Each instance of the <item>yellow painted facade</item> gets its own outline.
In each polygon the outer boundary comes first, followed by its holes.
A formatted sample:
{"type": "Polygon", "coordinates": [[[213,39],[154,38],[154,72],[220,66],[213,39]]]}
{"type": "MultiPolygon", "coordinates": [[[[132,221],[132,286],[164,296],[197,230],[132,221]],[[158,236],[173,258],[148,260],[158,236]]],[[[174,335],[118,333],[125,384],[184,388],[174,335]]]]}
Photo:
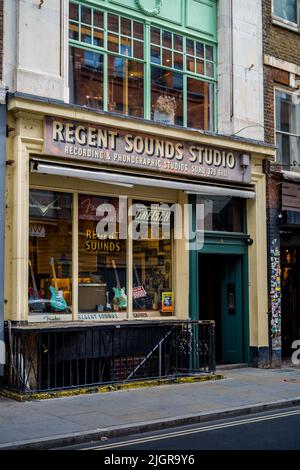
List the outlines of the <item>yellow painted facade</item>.
{"type": "MultiPolygon", "coordinates": [[[[269,147],[228,137],[208,135],[200,131],[172,128],[164,128],[153,123],[140,120],[133,121],[124,117],[119,118],[108,114],[99,114],[66,106],[18,97],[10,98],[8,109],[9,115],[8,120],[9,134],[7,148],[6,242],[5,291],[5,319],[21,322],[28,322],[28,269],[29,247],[28,237],[29,229],[29,187],[73,192],[75,195],[82,192],[98,195],[116,195],[116,188],[112,185],[58,176],[48,176],[30,173],[29,163],[30,157],[48,157],[44,153],[44,117],[49,116],[136,132],[172,139],[194,142],[199,145],[208,145],[252,154],[252,182],[255,186],[256,198],[247,201],[247,220],[248,232],[255,242],[249,248],[249,285],[250,345],[261,347],[268,346],[268,326],[266,209],[265,178],[262,166],[263,158],[274,159],[274,150],[269,147]]],[[[189,251],[185,249],[185,240],[174,240],[173,286],[176,300],[176,319],[188,319],[189,311],[189,251]]],[[[141,186],[132,188],[117,188],[118,194],[124,194],[131,198],[169,202],[187,203],[188,195],[180,191],[157,188],[153,191],[141,186]]],[[[73,278],[77,279],[78,238],[73,235],[73,278]]],[[[78,308],[78,295],[76,283],[73,283],[73,303],[72,316],[76,321],[78,308]]],[[[73,216],[73,226],[76,233],[76,204],[73,216]]],[[[133,319],[132,310],[129,305],[129,319],[133,319]]],[[[128,266],[128,277],[132,272],[132,266],[128,266]]],[[[96,168],[87,163],[85,167],[96,168]]]]}

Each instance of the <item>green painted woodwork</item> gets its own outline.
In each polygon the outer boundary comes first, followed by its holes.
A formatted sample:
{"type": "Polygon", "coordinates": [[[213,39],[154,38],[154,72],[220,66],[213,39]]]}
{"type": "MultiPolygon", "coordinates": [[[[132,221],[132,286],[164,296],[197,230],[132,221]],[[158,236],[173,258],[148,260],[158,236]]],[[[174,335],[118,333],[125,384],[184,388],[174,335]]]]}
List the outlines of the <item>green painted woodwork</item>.
{"type": "Polygon", "coordinates": [[[243,280],[242,269],[242,258],[239,256],[226,256],[222,261],[220,258],[221,282],[221,302],[222,342],[222,362],[227,363],[243,363],[243,288],[242,284],[243,280]],[[228,293],[227,291],[228,285],[235,286],[235,305],[236,309],[234,314],[229,314],[228,303],[228,293]]]}
{"type": "MultiPolygon", "coordinates": [[[[223,269],[223,296],[227,295],[227,288],[226,284],[235,278],[239,292],[238,299],[239,307],[238,316],[234,325],[234,319],[230,319],[225,325],[223,342],[227,342],[232,349],[234,345],[234,339],[230,335],[230,327],[234,331],[238,330],[241,341],[236,344],[236,355],[228,349],[228,355],[225,354],[223,360],[228,360],[228,362],[249,362],[249,351],[250,337],[249,324],[248,257],[248,248],[245,242],[246,238],[247,229],[245,221],[244,234],[215,232],[205,232],[204,245],[201,250],[191,250],[189,258],[189,315],[192,320],[199,320],[200,313],[199,310],[199,283],[201,280],[201,266],[200,255],[216,255],[220,257],[220,267],[226,265],[223,269]]],[[[195,203],[195,196],[190,196],[189,203],[192,204],[192,212],[191,231],[195,232],[195,216],[196,212],[195,203]]],[[[225,297],[223,297],[223,310],[222,314],[226,321],[225,314],[225,297]]]]}
{"type": "MultiPolygon", "coordinates": [[[[125,14],[163,27],[172,28],[179,32],[216,43],[217,37],[217,0],[162,0],[162,5],[159,15],[153,16],[144,14],[140,8],[138,8],[136,0],[78,0],[78,3],[103,8],[121,14],[125,14]]],[[[156,7],[156,0],[140,0],[142,6],[149,10],[156,7]]]]}
{"type": "MultiPolygon", "coordinates": [[[[150,52],[151,46],[151,25],[154,25],[154,19],[147,16],[139,14],[137,19],[132,14],[128,16],[128,8],[126,12],[126,18],[133,20],[139,20],[144,26],[144,59],[140,59],[132,57],[133,45],[133,37],[127,37],[131,42],[131,51],[130,56],[123,54],[121,48],[118,53],[108,50],[107,38],[108,34],[107,21],[107,12],[111,12],[120,16],[119,12],[125,8],[119,8],[117,12],[112,10],[112,3],[122,3],[123,7],[125,3],[118,0],[114,0],[110,2],[106,0],[85,0],[72,0],[72,3],[81,6],[91,6],[96,11],[104,12],[104,31],[98,28],[94,28],[92,14],[91,31],[91,38],[90,43],[83,41],[84,37],[81,37],[81,30],[89,26],[81,25],[81,8],[79,8],[79,20],[74,19],[70,20],[70,24],[78,28],[79,34],[79,39],[69,39],[70,45],[88,50],[93,50],[103,54],[104,78],[103,94],[104,100],[104,110],[108,111],[108,82],[107,77],[108,53],[113,56],[120,56],[144,63],[144,118],[151,120],[151,56],[150,52]],[[103,45],[97,45],[94,39],[99,31],[104,32],[104,40],[103,45]],[[109,6],[109,11],[105,8],[109,6]]],[[[192,36],[183,35],[183,69],[179,70],[171,61],[170,67],[154,63],[155,67],[160,67],[183,75],[183,105],[184,117],[183,126],[187,128],[187,107],[188,85],[187,77],[195,78],[201,81],[205,81],[215,85],[217,77],[216,48],[212,42],[204,42],[198,34],[195,36],[195,30],[192,36]],[[204,66],[203,74],[197,72],[197,68],[193,71],[187,69],[187,61],[193,59],[195,66],[198,60],[203,60],[204,66]],[[194,44],[194,54],[187,57],[187,49],[186,44],[190,38],[194,44]],[[205,75],[211,63],[214,71],[213,76],[205,75]],[[203,46],[203,58],[197,54],[199,44],[203,46]]],[[[214,119],[212,131],[216,130],[217,124],[216,108],[217,104],[217,89],[214,85],[212,107],[214,110],[214,119]]],[[[174,34],[172,34],[172,45],[169,51],[173,57],[175,57],[174,34]]],[[[185,2],[181,3],[182,0],[176,0],[180,6],[181,16],[183,13],[185,2]]],[[[171,27],[167,27],[169,32],[178,33],[179,29],[173,25],[173,32],[171,27]]],[[[161,15],[169,0],[164,0],[161,15]]],[[[129,7],[133,0],[127,0],[126,5],[129,7]]],[[[163,48],[162,42],[159,46],[162,54],[163,48]]],[[[154,26],[158,27],[157,18],[154,26]]],[[[160,21],[160,28],[162,32],[162,26],[160,21]]],[[[167,25],[172,26],[171,21],[167,25]]],[[[174,2],[174,10],[176,2],[174,2]]]]}
{"type": "Polygon", "coordinates": [[[211,2],[207,2],[196,0],[187,0],[186,13],[186,27],[210,36],[214,37],[216,29],[216,19],[215,4],[211,2]]]}

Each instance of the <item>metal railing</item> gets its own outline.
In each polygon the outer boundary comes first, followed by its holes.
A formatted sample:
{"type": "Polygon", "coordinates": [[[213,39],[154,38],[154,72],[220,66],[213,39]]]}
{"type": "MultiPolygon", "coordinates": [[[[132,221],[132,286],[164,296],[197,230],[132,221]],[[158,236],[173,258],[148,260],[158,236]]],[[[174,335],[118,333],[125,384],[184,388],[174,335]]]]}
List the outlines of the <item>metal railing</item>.
{"type": "Polygon", "coordinates": [[[213,321],[162,321],[158,322],[144,322],[117,324],[107,324],[59,328],[30,328],[15,326],[6,328],[7,360],[5,382],[7,388],[25,393],[66,389],[100,385],[184,375],[202,372],[210,373],[215,372],[215,325],[213,321]]]}

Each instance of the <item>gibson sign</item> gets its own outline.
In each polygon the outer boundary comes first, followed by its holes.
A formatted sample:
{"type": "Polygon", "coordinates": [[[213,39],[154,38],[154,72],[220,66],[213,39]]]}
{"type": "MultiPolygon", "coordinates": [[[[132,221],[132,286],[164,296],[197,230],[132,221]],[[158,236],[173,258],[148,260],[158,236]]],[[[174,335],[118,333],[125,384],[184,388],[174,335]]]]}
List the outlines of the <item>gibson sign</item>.
{"type": "Polygon", "coordinates": [[[173,174],[191,177],[204,177],[239,182],[249,183],[251,179],[251,166],[241,166],[240,157],[238,152],[208,146],[197,143],[160,138],[145,134],[138,134],[134,132],[118,130],[72,121],[63,120],[46,117],[45,122],[45,143],[44,150],[45,154],[76,160],[86,161],[120,167],[127,167],[150,171],[173,174]]]}

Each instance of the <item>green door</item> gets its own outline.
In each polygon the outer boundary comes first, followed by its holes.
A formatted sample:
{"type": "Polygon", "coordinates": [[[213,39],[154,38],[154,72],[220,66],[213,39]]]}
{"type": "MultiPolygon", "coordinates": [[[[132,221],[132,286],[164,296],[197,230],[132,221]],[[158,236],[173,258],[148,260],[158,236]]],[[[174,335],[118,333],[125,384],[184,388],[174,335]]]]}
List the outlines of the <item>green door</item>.
{"type": "Polygon", "coordinates": [[[243,352],[243,293],[243,282],[242,257],[238,256],[220,256],[221,283],[221,312],[222,334],[222,363],[241,363],[244,361],[243,352]]]}

